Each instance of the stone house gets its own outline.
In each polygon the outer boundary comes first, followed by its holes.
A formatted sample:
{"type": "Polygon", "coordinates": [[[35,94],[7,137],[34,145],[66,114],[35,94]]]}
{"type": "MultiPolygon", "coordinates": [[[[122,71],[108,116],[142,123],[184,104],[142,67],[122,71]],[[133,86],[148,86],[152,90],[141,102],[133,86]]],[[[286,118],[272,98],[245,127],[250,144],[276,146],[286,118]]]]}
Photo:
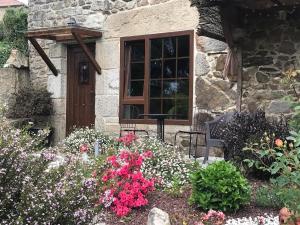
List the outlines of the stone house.
{"type": "Polygon", "coordinates": [[[17,0],[1,0],[0,3],[0,21],[2,21],[4,15],[8,7],[9,8],[13,8],[25,6],[23,3],[17,0]]]}
{"type": "Polygon", "coordinates": [[[155,120],[140,118],[138,114],[149,113],[169,113],[178,115],[166,121],[166,133],[173,133],[180,129],[189,129],[197,107],[204,117],[211,118],[215,112],[222,112],[239,108],[263,108],[271,115],[290,112],[286,103],[281,100],[283,96],[293,92],[290,87],[280,82],[284,73],[291,65],[298,69],[300,65],[300,31],[299,10],[286,12],[287,17],[278,19],[278,12],[267,17],[263,16],[255,17],[249,11],[244,19],[246,32],[243,33],[242,50],[242,76],[240,81],[235,74],[223,77],[223,72],[228,50],[227,44],[222,41],[199,35],[199,10],[191,5],[190,0],[58,0],[54,1],[44,0],[29,0],[29,30],[33,31],[31,38],[37,38],[38,42],[56,69],[49,69],[33,47],[30,48],[30,76],[33,84],[47,86],[49,91],[53,93],[54,111],[52,122],[56,132],[56,141],[63,139],[73,125],[82,126],[94,124],[96,128],[109,132],[119,132],[120,123],[135,123],[148,130],[156,129],[155,120]],[[90,35],[95,31],[101,32],[101,35],[80,39],[87,44],[78,44],[78,39],[70,38],[59,36],[56,28],[66,26],[70,20],[85,28],[90,28],[90,35]],[[96,62],[91,63],[86,53],[87,48],[90,55],[96,62]],[[41,31],[45,31],[47,35],[42,36],[41,31]],[[57,71],[57,77],[52,73],[57,71]],[[40,38],[53,40],[39,40],[40,38]]]}

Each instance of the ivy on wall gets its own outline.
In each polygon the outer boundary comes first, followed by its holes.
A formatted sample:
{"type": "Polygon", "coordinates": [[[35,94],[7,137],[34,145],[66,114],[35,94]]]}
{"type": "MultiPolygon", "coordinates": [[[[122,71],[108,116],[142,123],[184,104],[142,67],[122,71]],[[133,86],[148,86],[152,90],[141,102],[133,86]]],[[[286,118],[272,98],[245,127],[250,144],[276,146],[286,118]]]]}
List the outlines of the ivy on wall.
{"type": "Polygon", "coordinates": [[[19,50],[26,55],[28,51],[28,44],[27,40],[25,36],[25,32],[27,31],[27,18],[28,16],[26,8],[20,7],[22,8],[11,9],[7,9],[3,18],[3,22],[0,25],[0,67],[3,67],[10,54],[11,49],[14,48],[19,50]]]}

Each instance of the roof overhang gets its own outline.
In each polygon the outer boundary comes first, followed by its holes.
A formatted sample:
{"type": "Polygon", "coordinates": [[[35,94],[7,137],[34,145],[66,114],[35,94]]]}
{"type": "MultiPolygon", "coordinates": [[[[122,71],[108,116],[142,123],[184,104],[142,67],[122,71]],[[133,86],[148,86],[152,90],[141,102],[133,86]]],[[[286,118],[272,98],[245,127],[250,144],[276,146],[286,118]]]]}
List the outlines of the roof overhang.
{"type": "Polygon", "coordinates": [[[51,40],[58,42],[67,42],[77,43],[83,50],[87,57],[90,61],[94,67],[98,74],[101,74],[101,69],[99,65],[92,54],[87,46],[86,47],[85,41],[90,40],[94,40],[102,37],[102,32],[98,30],[93,29],[79,26],[61,26],[63,27],[45,28],[41,28],[29,30],[26,34],[26,36],[50,69],[56,77],[58,75],[58,71],[47,55],[39,44],[36,39],[40,39],[51,40]]]}

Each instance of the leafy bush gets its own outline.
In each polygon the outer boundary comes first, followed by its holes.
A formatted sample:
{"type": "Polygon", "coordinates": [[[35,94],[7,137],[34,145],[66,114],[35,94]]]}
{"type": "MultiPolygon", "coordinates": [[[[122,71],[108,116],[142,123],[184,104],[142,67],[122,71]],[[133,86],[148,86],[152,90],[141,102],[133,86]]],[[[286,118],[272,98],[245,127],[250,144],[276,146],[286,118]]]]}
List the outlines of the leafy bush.
{"type": "Polygon", "coordinates": [[[11,96],[8,102],[8,108],[6,116],[9,118],[27,118],[37,116],[49,116],[52,112],[53,109],[51,97],[52,94],[48,92],[46,88],[30,87],[22,87],[19,91],[11,96]]]}
{"type": "MultiPolygon", "coordinates": [[[[294,143],[287,143],[287,141],[283,141],[280,139],[275,139],[275,145],[272,145],[260,143],[258,147],[255,145],[249,146],[244,150],[250,151],[257,157],[254,159],[249,159],[245,160],[248,164],[249,167],[255,167],[262,170],[267,171],[273,175],[277,175],[277,177],[272,181],[281,187],[290,186],[296,186],[300,187],[300,141],[297,145],[294,143]],[[270,165],[265,163],[265,158],[272,159],[270,165]]],[[[289,138],[294,140],[294,137],[289,138]]],[[[264,141],[264,139],[261,140],[264,141]]]]}
{"type": "Polygon", "coordinates": [[[4,41],[10,43],[11,47],[19,49],[22,53],[27,53],[28,48],[28,44],[27,40],[25,36],[25,32],[27,31],[27,12],[25,8],[19,8],[15,9],[7,9],[5,15],[4,13],[3,22],[4,41]]]}
{"type": "Polygon", "coordinates": [[[86,127],[87,128],[78,128],[73,131],[63,142],[63,144],[67,147],[67,151],[70,152],[74,153],[78,153],[81,145],[86,144],[89,149],[94,149],[94,147],[96,140],[98,140],[100,147],[104,151],[108,149],[112,146],[116,144],[116,143],[113,138],[111,138],[108,136],[103,134],[101,131],[86,127]]]}
{"type": "Polygon", "coordinates": [[[244,159],[249,159],[253,158],[252,154],[249,152],[242,151],[248,141],[256,142],[260,140],[264,133],[271,135],[275,134],[274,135],[275,138],[282,138],[287,137],[289,132],[288,127],[286,123],[283,118],[279,120],[268,120],[265,115],[265,112],[259,110],[252,114],[248,112],[236,112],[233,116],[232,120],[226,124],[224,124],[223,129],[221,129],[219,135],[221,139],[225,140],[227,147],[227,153],[226,158],[231,160],[240,166],[244,159]]]}
{"type": "Polygon", "coordinates": [[[68,225],[75,224],[88,224],[95,213],[94,203],[96,202],[97,198],[95,189],[96,185],[95,179],[91,176],[91,173],[86,174],[86,166],[82,164],[78,158],[71,156],[66,156],[63,164],[57,161],[60,157],[57,153],[57,149],[46,149],[37,154],[36,149],[36,139],[24,134],[21,130],[13,128],[4,120],[1,120],[0,127],[0,172],[1,176],[0,183],[0,218],[1,224],[15,225],[16,224],[64,224],[68,225]]]}
{"type": "MultiPolygon", "coordinates": [[[[2,68],[4,64],[5,64],[8,59],[10,55],[11,50],[11,46],[8,44],[0,42],[0,68],[2,68]]],[[[1,33],[0,35],[1,37],[1,33]]]]}
{"type": "Polygon", "coordinates": [[[190,198],[190,202],[205,210],[213,209],[225,211],[236,211],[243,205],[249,203],[250,199],[250,187],[248,182],[235,167],[230,162],[220,161],[209,165],[205,168],[202,168],[195,172],[191,175],[192,189],[192,194],[190,198]]]}
{"type": "Polygon", "coordinates": [[[261,207],[270,208],[282,208],[284,205],[283,201],[280,199],[277,193],[278,193],[278,189],[274,187],[268,187],[264,186],[259,188],[258,189],[256,193],[256,205],[261,207]]]}

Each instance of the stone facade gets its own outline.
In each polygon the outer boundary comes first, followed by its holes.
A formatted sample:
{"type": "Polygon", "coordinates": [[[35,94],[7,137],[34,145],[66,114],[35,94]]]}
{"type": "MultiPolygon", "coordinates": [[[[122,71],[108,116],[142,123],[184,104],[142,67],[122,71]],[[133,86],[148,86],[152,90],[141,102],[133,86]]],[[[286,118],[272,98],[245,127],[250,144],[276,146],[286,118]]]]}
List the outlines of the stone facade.
{"type": "MultiPolygon", "coordinates": [[[[29,29],[41,27],[52,27],[66,25],[70,17],[74,17],[79,24],[87,27],[101,29],[104,37],[96,41],[96,58],[102,69],[102,75],[96,75],[96,100],[95,104],[96,112],[95,127],[108,132],[117,132],[119,128],[119,120],[118,116],[119,104],[120,41],[120,37],[172,32],[188,30],[192,30],[196,33],[198,22],[198,13],[196,8],[191,7],[189,0],[59,0],[55,1],[43,0],[29,0],[29,29]]],[[[295,33],[299,32],[298,28],[291,28],[289,24],[282,24],[279,39],[269,31],[258,34],[263,28],[254,28],[249,31],[249,36],[244,42],[243,109],[254,102],[259,107],[264,107],[269,113],[274,114],[289,111],[280,98],[285,94],[290,93],[289,89],[280,84],[281,75],[286,63],[293,60],[299,62],[299,55],[300,47],[299,38],[295,33]],[[267,34],[273,38],[271,42],[265,38],[267,34]]],[[[236,103],[236,77],[224,77],[222,72],[224,68],[227,50],[227,44],[205,37],[199,37],[195,34],[194,45],[194,75],[193,106],[197,108],[210,119],[214,114],[235,109],[236,103]]],[[[56,129],[56,141],[61,140],[65,135],[66,103],[66,93],[67,51],[66,44],[57,44],[51,41],[42,41],[41,44],[59,70],[59,77],[54,77],[41,59],[31,47],[30,54],[30,67],[32,83],[40,85],[47,85],[49,90],[54,93],[53,98],[55,109],[53,117],[53,124],[56,129]]],[[[166,126],[166,132],[171,135],[179,129],[189,129],[189,126],[166,126]]],[[[140,125],[147,129],[157,129],[152,125],[140,125]]],[[[183,144],[187,142],[183,140],[183,144]]]]}
{"type": "Polygon", "coordinates": [[[17,92],[19,88],[26,86],[30,84],[29,72],[27,68],[26,69],[6,68],[1,68],[0,71],[1,76],[0,77],[0,104],[6,104],[8,99],[9,99],[10,95],[17,92]]]}
{"type": "MultiPolygon", "coordinates": [[[[288,114],[290,111],[288,104],[281,99],[287,95],[294,95],[294,92],[289,85],[283,82],[285,76],[284,73],[290,69],[295,70],[300,70],[300,20],[298,16],[289,15],[289,17],[284,19],[278,19],[278,14],[270,14],[267,16],[249,15],[246,33],[247,35],[243,43],[243,63],[244,67],[243,88],[243,98],[244,108],[250,107],[261,108],[265,110],[268,115],[288,114]]],[[[296,85],[296,89],[300,90],[300,73],[295,78],[299,81],[296,85]]]]}

